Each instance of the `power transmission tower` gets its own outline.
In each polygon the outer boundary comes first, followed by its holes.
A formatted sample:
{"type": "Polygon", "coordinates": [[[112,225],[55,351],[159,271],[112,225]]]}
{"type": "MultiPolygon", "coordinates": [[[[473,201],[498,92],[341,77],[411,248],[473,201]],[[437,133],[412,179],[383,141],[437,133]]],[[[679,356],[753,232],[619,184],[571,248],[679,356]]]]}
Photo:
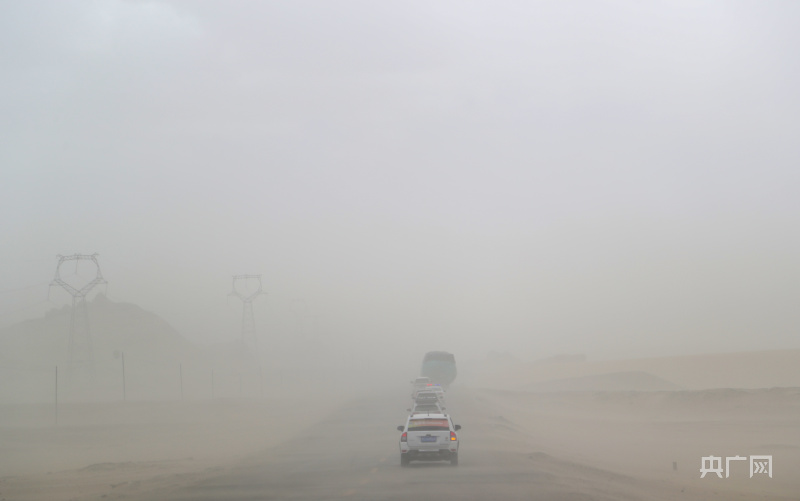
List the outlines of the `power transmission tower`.
{"type": "Polygon", "coordinates": [[[257,346],[257,340],[255,328],[255,323],[253,311],[253,300],[257,297],[265,294],[262,288],[261,275],[233,275],[232,291],[228,296],[234,296],[242,300],[243,304],[241,339],[243,345],[247,345],[248,343],[252,342],[254,350],[257,346]],[[250,280],[256,280],[258,285],[255,291],[246,296],[238,291],[236,287],[238,281],[242,281],[246,284],[250,280]]]}
{"type": "Polygon", "coordinates": [[[72,304],[69,337],[69,360],[70,374],[79,368],[86,371],[90,377],[94,378],[94,360],[86,296],[95,286],[108,283],[103,277],[97,259],[98,253],[90,255],[75,254],[70,256],[57,255],[58,262],[53,280],[49,286],[59,286],[66,290],[72,297],[72,304]],[[96,277],[79,289],[62,280],[60,271],[63,264],[68,261],[75,261],[76,272],[79,262],[84,260],[93,262],[96,267],[96,277]]]}

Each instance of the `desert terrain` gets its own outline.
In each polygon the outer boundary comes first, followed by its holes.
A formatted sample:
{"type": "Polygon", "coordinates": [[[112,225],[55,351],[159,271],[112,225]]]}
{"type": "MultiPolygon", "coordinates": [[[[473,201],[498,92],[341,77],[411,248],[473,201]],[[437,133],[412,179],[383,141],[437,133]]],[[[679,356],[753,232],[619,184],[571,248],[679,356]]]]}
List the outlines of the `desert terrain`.
{"type": "Polygon", "coordinates": [[[800,501],[800,146],[800,1],[448,1],[0,0],[0,420],[0,501],[177,501],[276,500],[800,501]],[[438,416],[418,426],[421,454],[446,443],[451,462],[401,462],[398,425],[407,424],[414,378],[448,384],[446,399],[455,442],[438,416]]]}
{"type": "MultiPolygon", "coordinates": [[[[396,426],[403,423],[409,402],[408,389],[403,384],[365,392],[314,392],[312,388],[264,399],[224,398],[178,402],[148,402],[64,403],[55,426],[51,404],[3,405],[0,409],[0,500],[65,500],[122,499],[162,500],[219,499],[397,499],[420,498],[455,499],[697,499],[797,499],[800,481],[793,473],[800,468],[800,387],[688,389],[640,391],[619,390],[527,391],[496,385],[455,384],[448,392],[448,411],[461,426],[461,465],[413,462],[409,468],[400,468],[396,426]],[[750,478],[748,461],[732,461],[728,479],[709,474],[700,479],[701,457],[772,455],[773,477],[758,473],[750,478]]],[[[620,364],[612,380],[624,387],[625,375],[626,364],[620,364]]],[[[520,377],[519,367],[508,367],[520,377]]],[[[726,357],[711,356],[708,363],[726,357]]],[[[687,367],[676,359],[674,367],[687,367]]]]}

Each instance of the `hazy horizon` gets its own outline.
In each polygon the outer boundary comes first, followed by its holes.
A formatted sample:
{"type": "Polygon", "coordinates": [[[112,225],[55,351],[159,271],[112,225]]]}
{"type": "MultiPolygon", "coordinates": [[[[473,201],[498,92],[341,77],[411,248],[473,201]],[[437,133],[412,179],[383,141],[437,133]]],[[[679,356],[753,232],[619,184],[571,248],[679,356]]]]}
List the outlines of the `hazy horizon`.
{"type": "MultiPolygon", "coordinates": [[[[563,353],[612,358],[799,348],[800,232],[798,124],[797,3],[686,2],[652,3],[402,2],[247,3],[76,1],[0,4],[0,132],[0,221],[6,244],[0,248],[0,328],[43,314],[58,255],[98,253],[110,300],[136,304],[163,317],[187,339],[207,343],[238,338],[242,303],[229,297],[232,274],[262,274],[265,293],[253,306],[260,339],[320,339],[362,352],[394,352],[403,358],[432,349],[450,350],[463,360],[506,351],[528,361],[563,353]]],[[[50,300],[65,305],[69,295],[53,287],[50,300]]],[[[75,280],[87,277],[83,263],[75,280]]]]}

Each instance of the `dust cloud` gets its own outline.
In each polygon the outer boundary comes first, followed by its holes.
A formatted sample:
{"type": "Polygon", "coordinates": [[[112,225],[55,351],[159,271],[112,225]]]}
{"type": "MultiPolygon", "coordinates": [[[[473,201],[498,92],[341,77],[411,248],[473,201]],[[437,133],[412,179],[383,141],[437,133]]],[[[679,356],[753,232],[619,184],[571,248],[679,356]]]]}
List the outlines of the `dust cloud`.
{"type": "Polygon", "coordinates": [[[792,3],[671,2],[634,5],[622,2],[259,2],[72,0],[0,4],[0,353],[0,499],[451,499],[796,499],[800,461],[800,308],[800,214],[797,140],[800,76],[796,60],[800,7],[792,3]],[[397,427],[406,421],[425,352],[453,352],[459,374],[446,393],[446,411],[459,429],[459,465],[423,461],[401,466],[397,427]]]}

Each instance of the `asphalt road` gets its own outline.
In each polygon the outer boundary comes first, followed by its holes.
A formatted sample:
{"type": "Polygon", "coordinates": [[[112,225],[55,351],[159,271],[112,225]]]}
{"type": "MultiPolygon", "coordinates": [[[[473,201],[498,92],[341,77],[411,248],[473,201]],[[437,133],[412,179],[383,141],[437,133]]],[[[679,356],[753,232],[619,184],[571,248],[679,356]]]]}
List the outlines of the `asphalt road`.
{"type": "MultiPolygon", "coordinates": [[[[468,500],[513,499],[581,500],[590,499],[642,499],[642,492],[648,492],[648,485],[638,480],[599,469],[566,462],[535,450],[535,446],[514,439],[515,432],[478,404],[470,394],[463,391],[448,394],[448,410],[456,423],[464,426],[460,433],[460,464],[414,462],[407,468],[400,467],[397,426],[403,424],[409,397],[401,394],[368,397],[348,403],[304,432],[218,473],[212,473],[191,484],[148,493],[147,499],[167,501],[190,500],[370,500],[449,499],[468,500]]],[[[676,494],[667,490],[662,499],[667,499],[676,494]]]]}

